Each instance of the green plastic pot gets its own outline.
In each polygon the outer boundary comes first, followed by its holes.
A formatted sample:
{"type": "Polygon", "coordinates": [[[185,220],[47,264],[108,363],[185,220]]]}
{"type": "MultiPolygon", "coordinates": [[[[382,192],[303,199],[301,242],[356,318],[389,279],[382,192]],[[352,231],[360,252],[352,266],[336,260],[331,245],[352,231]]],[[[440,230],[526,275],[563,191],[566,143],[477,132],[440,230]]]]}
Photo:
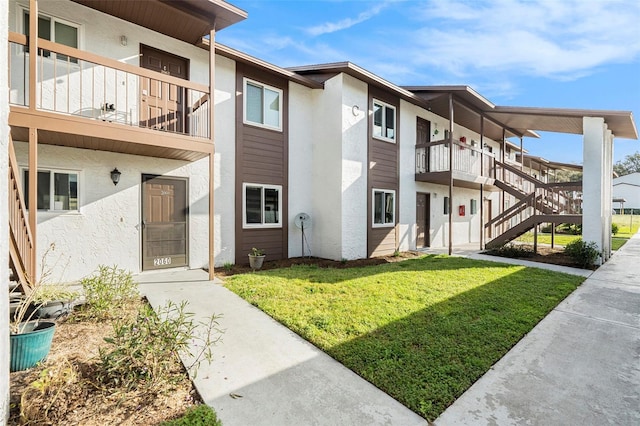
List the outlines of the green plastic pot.
{"type": "Polygon", "coordinates": [[[49,354],[55,329],[55,323],[51,322],[34,322],[20,324],[21,334],[10,334],[10,371],[12,372],[25,370],[33,367],[39,362],[43,360],[49,354]]]}

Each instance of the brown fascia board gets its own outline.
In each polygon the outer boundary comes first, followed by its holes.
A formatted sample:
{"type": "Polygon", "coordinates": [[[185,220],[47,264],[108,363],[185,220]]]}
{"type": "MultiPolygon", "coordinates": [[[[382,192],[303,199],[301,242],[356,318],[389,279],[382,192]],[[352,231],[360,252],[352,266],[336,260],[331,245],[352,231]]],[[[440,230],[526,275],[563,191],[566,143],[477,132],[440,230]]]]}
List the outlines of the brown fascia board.
{"type": "Polygon", "coordinates": [[[349,75],[374,86],[395,94],[406,101],[423,108],[427,109],[427,103],[421,98],[407,90],[388,81],[353,63],[348,62],[343,62],[320,64],[291,67],[288,67],[287,70],[303,75],[312,75],[319,79],[319,74],[327,74],[334,76],[341,72],[349,75]]]}
{"type": "Polygon", "coordinates": [[[452,93],[457,95],[469,103],[482,111],[491,110],[496,106],[469,86],[463,85],[444,85],[442,86],[403,86],[403,88],[414,93],[432,94],[437,96],[440,95],[452,93]]]}
{"type": "Polygon", "coordinates": [[[244,20],[249,16],[247,12],[223,0],[182,0],[178,1],[172,0],[160,0],[163,2],[170,3],[172,7],[179,9],[198,17],[204,18],[211,22],[215,22],[215,30],[218,31],[244,20]]]}
{"type": "MultiPolygon", "coordinates": [[[[215,53],[233,60],[239,62],[261,69],[272,74],[275,74],[285,78],[291,81],[313,89],[321,89],[325,86],[320,82],[314,80],[297,74],[287,69],[279,67],[275,65],[262,60],[219,43],[215,43],[215,53]]],[[[209,51],[210,43],[209,39],[203,38],[199,46],[209,51]]]]}

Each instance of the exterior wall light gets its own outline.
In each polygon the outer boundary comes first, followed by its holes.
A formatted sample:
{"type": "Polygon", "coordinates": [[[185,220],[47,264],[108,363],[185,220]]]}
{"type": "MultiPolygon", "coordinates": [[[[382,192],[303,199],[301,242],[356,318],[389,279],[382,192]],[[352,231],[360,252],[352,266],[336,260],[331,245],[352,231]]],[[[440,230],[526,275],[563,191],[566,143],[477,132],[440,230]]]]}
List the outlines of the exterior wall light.
{"type": "Polygon", "coordinates": [[[122,46],[127,46],[128,42],[127,36],[123,35],[121,36],[120,37],[120,42],[122,46]]]}
{"type": "Polygon", "coordinates": [[[113,182],[114,186],[117,185],[120,179],[121,173],[117,168],[114,168],[111,172],[110,174],[112,182],[113,182]]]}

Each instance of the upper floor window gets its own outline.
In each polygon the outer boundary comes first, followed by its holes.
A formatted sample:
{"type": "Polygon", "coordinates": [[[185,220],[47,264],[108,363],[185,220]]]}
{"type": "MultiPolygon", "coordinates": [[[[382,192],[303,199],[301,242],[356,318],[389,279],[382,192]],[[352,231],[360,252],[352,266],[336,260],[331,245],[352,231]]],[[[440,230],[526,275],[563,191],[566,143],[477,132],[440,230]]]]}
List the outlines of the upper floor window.
{"type": "Polygon", "coordinates": [[[244,123],[257,125],[278,130],[282,129],[282,90],[259,83],[245,78],[244,83],[245,102],[244,109],[244,123]]]}
{"type": "MultiPolygon", "coordinates": [[[[38,170],[37,177],[37,210],[62,211],[76,211],[79,209],[78,196],[78,173],[65,171],[38,170]]],[[[28,169],[24,169],[23,174],[23,194],[28,194],[29,182],[29,176],[28,169]]],[[[28,210],[28,196],[25,196],[25,205],[28,210]]]]}
{"type": "MultiPolygon", "coordinates": [[[[77,26],[68,22],[65,22],[53,17],[38,15],[38,37],[44,39],[60,44],[74,48],[78,48],[78,35],[79,31],[77,26]]],[[[30,32],[30,26],[29,13],[25,11],[23,24],[24,34],[28,36],[30,32]]],[[[43,49],[42,57],[50,57],[52,53],[43,49]]],[[[68,56],[57,54],[58,59],[66,61],[68,56]]],[[[76,63],[78,59],[72,58],[71,61],[76,63]]]]}
{"type": "Polygon", "coordinates": [[[387,190],[373,189],[373,227],[388,226],[393,226],[395,223],[395,190],[387,190]]]}
{"type": "Polygon", "coordinates": [[[373,104],[373,137],[390,142],[395,142],[396,114],[396,108],[393,106],[374,99],[373,104]]]}
{"type": "Polygon", "coordinates": [[[243,183],[243,225],[245,228],[256,227],[282,227],[281,222],[280,213],[282,209],[282,187],[278,185],[267,185],[243,183]]]}

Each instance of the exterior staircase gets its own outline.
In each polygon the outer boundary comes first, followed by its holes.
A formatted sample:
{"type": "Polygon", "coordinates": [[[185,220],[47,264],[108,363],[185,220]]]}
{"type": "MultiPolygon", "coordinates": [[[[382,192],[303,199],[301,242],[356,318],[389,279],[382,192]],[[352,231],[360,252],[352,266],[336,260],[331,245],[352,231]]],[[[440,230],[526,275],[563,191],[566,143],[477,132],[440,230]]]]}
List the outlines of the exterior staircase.
{"type": "Polygon", "coordinates": [[[10,136],[9,141],[9,198],[8,202],[9,214],[9,265],[11,276],[10,280],[15,280],[22,293],[28,294],[31,290],[31,286],[32,280],[35,275],[34,248],[33,238],[29,224],[28,218],[18,174],[19,172],[12,140],[10,136]]]}
{"type": "Polygon", "coordinates": [[[559,224],[564,223],[581,224],[582,220],[580,204],[574,192],[582,190],[582,182],[546,183],[510,165],[496,161],[496,175],[495,186],[516,198],[517,202],[499,215],[489,221],[484,227],[491,230],[491,235],[497,235],[485,244],[487,249],[496,248],[505,244],[543,223],[559,224]]]}

